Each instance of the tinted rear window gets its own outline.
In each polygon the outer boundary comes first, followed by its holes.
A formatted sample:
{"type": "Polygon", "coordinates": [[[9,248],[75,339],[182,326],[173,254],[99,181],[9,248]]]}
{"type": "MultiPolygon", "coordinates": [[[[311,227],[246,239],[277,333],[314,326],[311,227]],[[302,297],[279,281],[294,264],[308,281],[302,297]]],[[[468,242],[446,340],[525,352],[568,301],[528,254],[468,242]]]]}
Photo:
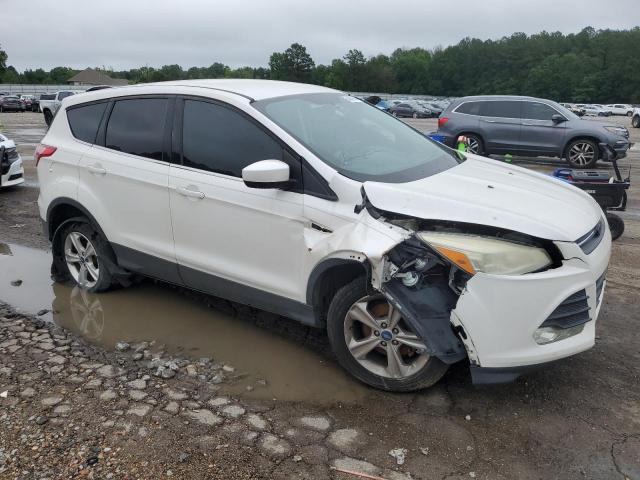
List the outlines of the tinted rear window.
{"type": "Polygon", "coordinates": [[[511,118],[518,119],[520,118],[521,102],[517,101],[487,101],[482,103],[480,115],[485,116],[501,118],[511,118]]]}
{"type": "Polygon", "coordinates": [[[106,102],[77,107],[71,109],[67,111],[67,116],[73,136],[78,139],[93,144],[95,141],[100,122],[107,106],[106,102]]]}
{"type": "Polygon", "coordinates": [[[479,115],[481,104],[481,102],[465,102],[456,108],[454,112],[472,115],[479,115]]]}
{"type": "Polygon", "coordinates": [[[152,159],[163,160],[163,136],[168,99],[146,98],[144,99],[133,99],[116,101],[109,119],[106,134],[106,147],[115,150],[152,159]]]}

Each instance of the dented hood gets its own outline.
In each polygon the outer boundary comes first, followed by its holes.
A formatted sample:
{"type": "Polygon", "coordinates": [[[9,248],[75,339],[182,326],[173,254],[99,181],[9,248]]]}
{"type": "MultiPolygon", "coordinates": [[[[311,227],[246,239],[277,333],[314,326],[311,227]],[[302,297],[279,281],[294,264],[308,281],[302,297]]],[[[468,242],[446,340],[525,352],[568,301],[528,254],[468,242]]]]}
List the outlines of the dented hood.
{"type": "Polygon", "coordinates": [[[423,219],[454,221],[493,226],[523,233],[545,239],[563,241],[575,241],[596,225],[600,218],[601,210],[592,198],[577,188],[551,177],[493,160],[473,155],[467,155],[467,160],[456,167],[424,179],[406,183],[391,183],[365,182],[364,186],[367,197],[372,205],[378,209],[423,219]]]}

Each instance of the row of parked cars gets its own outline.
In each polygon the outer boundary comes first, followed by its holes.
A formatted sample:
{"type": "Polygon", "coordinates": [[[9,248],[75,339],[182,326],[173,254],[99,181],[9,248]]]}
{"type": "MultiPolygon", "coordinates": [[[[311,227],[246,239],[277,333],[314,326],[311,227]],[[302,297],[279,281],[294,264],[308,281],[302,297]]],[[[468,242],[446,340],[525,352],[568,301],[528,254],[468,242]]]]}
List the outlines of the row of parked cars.
{"type": "Polygon", "coordinates": [[[632,117],[634,112],[634,106],[627,104],[612,104],[608,105],[596,104],[585,104],[561,103],[559,104],[563,106],[579,116],[595,116],[606,117],[614,115],[618,115],[632,117]]]}
{"type": "Polygon", "coordinates": [[[19,95],[12,95],[6,92],[0,92],[0,112],[11,111],[23,112],[28,111],[37,112],[39,108],[39,100],[33,95],[27,95],[23,94],[19,95]]]}

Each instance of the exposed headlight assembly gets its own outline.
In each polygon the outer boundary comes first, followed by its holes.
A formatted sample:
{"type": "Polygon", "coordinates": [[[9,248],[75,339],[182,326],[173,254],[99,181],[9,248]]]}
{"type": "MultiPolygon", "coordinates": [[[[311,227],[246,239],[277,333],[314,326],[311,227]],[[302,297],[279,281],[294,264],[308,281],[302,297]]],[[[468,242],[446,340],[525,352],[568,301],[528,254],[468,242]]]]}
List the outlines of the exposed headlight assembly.
{"type": "Polygon", "coordinates": [[[552,264],[552,260],[545,249],[494,238],[475,235],[427,231],[417,233],[419,238],[433,248],[452,263],[472,275],[479,272],[498,275],[516,275],[538,271],[552,264]]]}
{"type": "Polygon", "coordinates": [[[604,126],[605,129],[611,133],[621,136],[625,137],[628,136],[628,132],[626,128],[622,127],[614,126],[604,126]]]}

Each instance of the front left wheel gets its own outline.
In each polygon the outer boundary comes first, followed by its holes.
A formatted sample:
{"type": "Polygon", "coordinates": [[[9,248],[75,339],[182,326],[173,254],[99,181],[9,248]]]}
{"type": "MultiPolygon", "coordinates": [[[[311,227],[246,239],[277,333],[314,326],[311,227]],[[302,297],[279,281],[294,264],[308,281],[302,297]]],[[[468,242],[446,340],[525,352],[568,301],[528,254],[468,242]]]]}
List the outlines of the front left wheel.
{"type": "Polygon", "coordinates": [[[373,387],[387,391],[404,392],[414,391],[432,386],[446,373],[448,366],[437,358],[427,354],[425,344],[403,317],[401,313],[390,304],[382,294],[367,292],[365,277],[360,277],[338,290],[332,301],[328,311],[327,324],[328,336],[333,350],[341,366],[359,380],[373,387]]]}

